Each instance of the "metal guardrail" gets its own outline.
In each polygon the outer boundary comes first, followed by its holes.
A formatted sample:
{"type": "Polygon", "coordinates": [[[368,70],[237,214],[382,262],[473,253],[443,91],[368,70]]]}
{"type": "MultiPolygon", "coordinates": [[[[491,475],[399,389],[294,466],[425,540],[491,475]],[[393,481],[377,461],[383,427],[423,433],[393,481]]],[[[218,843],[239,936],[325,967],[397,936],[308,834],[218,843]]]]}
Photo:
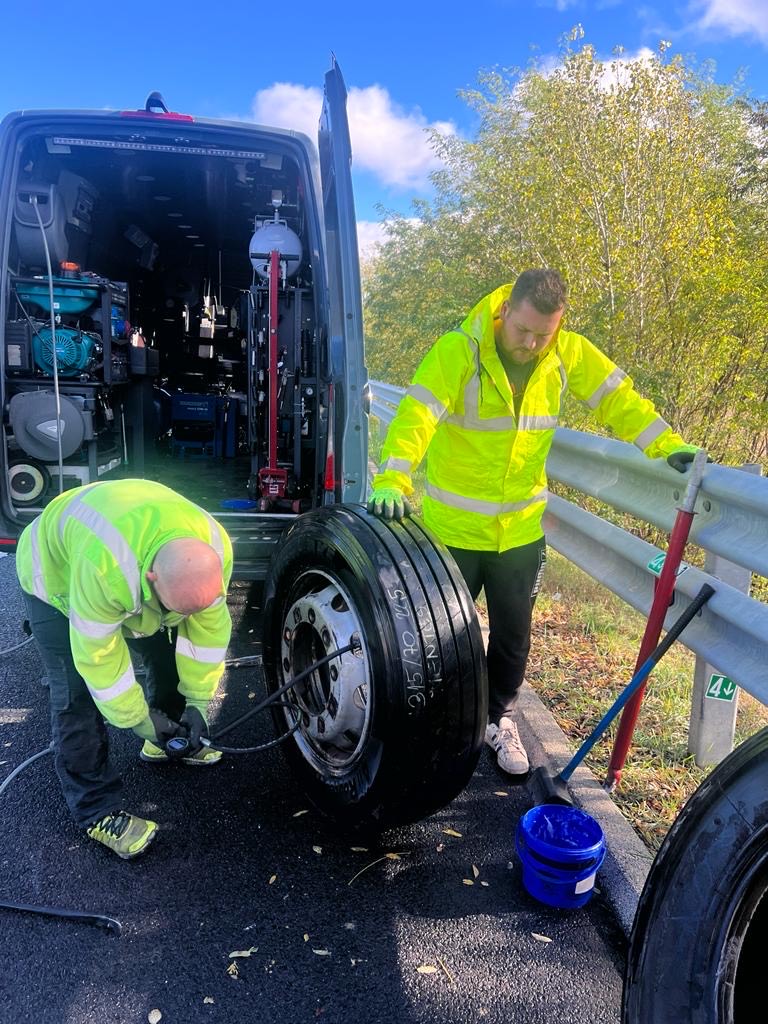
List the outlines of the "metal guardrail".
{"type": "MultiPolygon", "coordinates": [[[[559,427],[556,432],[547,467],[548,477],[668,532],[685,489],[685,478],[660,459],[649,460],[630,444],[559,427]]],[[[686,630],[681,641],[707,663],[765,704],[768,704],[768,607],[702,570],[683,564],[665,627],[677,618],[706,581],[715,586],[716,594],[686,630]]],[[[655,575],[650,566],[662,553],[660,549],[568,501],[551,494],[544,522],[548,544],[639,611],[647,615],[651,605],[655,575]]],[[[761,576],[768,576],[768,480],[736,469],[712,464],[705,468],[689,542],[761,576]]],[[[387,425],[391,421],[404,389],[373,381],[371,412],[387,425]]]]}

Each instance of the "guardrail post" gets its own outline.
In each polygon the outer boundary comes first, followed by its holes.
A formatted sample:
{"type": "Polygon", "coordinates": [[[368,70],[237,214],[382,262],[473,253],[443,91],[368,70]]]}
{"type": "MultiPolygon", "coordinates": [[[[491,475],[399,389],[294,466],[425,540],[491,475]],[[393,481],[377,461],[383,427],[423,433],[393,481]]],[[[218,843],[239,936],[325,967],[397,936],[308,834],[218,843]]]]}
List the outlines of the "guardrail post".
{"type": "MultiPolygon", "coordinates": [[[[692,705],[689,727],[688,749],[694,756],[696,764],[700,767],[718,764],[732,751],[738,705],[739,689],[732,680],[720,673],[704,659],[698,656],[695,663],[692,705]]],[[[743,593],[748,595],[751,582],[751,571],[707,551],[704,568],[706,572],[743,593]]],[[[756,475],[762,475],[761,464],[745,464],[741,470],[756,475]]]]}

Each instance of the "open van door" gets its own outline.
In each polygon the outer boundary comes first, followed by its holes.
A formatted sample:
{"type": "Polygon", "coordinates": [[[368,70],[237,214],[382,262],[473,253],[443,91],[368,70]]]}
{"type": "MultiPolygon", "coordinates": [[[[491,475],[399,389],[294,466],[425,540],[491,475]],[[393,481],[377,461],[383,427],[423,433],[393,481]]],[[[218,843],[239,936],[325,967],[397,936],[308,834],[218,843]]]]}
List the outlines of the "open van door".
{"type": "Polygon", "coordinates": [[[330,352],[333,381],[333,408],[329,417],[329,451],[326,466],[326,491],[330,501],[360,502],[364,500],[367,476],[367,371],[365,367],[360,275],[355,211],[351,177],[352,154],[346,108],[347,90],[340,70],[334,58],[332,66],[325,76],[324,101],[318,133],[330,303],[330,352]]]}

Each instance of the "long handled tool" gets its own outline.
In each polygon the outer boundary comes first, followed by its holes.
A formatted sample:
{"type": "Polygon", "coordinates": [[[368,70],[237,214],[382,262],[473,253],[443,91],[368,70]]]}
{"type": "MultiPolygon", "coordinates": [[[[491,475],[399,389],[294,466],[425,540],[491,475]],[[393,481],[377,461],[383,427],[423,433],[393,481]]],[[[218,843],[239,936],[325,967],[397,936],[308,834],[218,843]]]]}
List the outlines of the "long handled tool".
{"type": "MultiPolygon", "coordinates": [[[[650,610],[635,667],[637,673],[658,642],[674,589],[679,568],[695,514],[694,508],[707,459],[707,452],[701,448],[696,454],[688,474],[688,481],[682,504],[679,508],[670,535],[668,547],[661,573],[656,585],[650,610]]],[[[641,685],[634,693],[621,718],[615,738],[605,782],[606,788],[610,791],[618,785],[639,714],[645,685],[641,685]]]]}
{"type": "Polygon", "coordinates": [[[567,784],[575,768],[579,765],[621,710],[645,682],[652,669],[668,650],[695,616],[716,591],[708,584],[704,584],[695,598],[670,628],[663,640],[650,654],[592,732],[583,743],[566,767],[554,777],[542,766],[535,769],[528,784],[535,805],[549,803],[573,805],[567,784]]]}

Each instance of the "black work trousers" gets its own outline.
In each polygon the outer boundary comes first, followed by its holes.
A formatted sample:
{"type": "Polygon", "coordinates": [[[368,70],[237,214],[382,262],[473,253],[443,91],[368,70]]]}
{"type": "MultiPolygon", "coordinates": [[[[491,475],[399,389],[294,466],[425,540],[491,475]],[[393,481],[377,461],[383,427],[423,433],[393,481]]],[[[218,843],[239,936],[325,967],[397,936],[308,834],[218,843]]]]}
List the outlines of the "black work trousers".
{"type": "Polygon", "coordinates": [[[530,647],[532,613],[546,562],[546,543],[543,537],[537,541],[501,552],[449,548],[466,582],[473,601],[484,588],[489,620],[489,637],[487,651],[487,663],[489,683],[489,722],[498,724],[501,717],[512,711],[523,681],[530,647]]]}
{"type": "MultiPolygon", "coordinates": [[[[122,807],[122,782],[109,757],[108,733],[104,719],[74,664],[69,641],[69,619],[56,609],[33,596],[24,594],[29,622],[44,665],[49,685],[50,717],[56,771],[72,817],[79,826],[87,826],[122,807]]],[[[186,702],[178,692],[178,676],[175,664],[175,634],[163,630],[150,637],[127,640],[129,647],[141,655],[146,672],[145,687],[148,703],[178,721],[186,702]]]]}

